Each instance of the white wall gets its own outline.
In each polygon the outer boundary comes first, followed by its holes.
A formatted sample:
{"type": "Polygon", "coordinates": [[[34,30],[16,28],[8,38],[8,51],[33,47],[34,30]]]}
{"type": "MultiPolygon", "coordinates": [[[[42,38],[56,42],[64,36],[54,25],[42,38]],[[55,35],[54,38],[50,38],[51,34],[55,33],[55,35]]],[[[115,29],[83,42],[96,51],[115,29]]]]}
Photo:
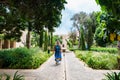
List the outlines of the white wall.
{"type": "Polygon", "coordinates": [[[26,44],[26,36],[28,31],[26,30],[24,31],[23,32],[23,33],[21,37],[21,42],[17,42],[16,45],[16,47],[24,47],[26,44]]]}

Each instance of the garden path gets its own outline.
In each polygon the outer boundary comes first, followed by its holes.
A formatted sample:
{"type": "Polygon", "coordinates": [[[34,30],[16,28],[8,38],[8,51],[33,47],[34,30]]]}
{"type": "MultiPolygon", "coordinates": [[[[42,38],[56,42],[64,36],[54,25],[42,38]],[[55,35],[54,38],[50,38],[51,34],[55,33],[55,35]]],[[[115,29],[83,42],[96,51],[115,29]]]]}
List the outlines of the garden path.
{"type": "MultiPolygon", "coordinates": [[[[13,74],[17,71],[19,71],[19,73],[25,76],[25,80],[102,80],[104,77],[104,73],[110,72],[110,70],[94,70],[88,67],[81,61],[77,58],[75,56],[73,52],[65,52],[67,53],[63,53],[63,58],[60,64],[58,65],[56,65],[54,60],[54,56],[53,56],[40,67],[37,69],[23,69],[25,70],[21,69],[0,69],[0,74],[6,73],[12,75],[13,77],[13,74]]],[[[116,70],[114,71],[119,72],[120,70],[116,70]]]]}

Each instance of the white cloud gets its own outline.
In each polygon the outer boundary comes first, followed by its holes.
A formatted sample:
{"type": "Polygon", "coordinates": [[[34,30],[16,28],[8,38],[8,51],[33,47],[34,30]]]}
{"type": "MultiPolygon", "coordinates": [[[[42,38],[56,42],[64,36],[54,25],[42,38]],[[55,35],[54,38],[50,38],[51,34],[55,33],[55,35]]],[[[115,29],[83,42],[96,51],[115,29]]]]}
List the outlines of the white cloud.
{"type": "Polygon", "coordinates": [[[100,7],[98,6],[97,5],[95,1],[96,0],[67,0],[67,4],[65,5],[65,9],[62,13],[63,17],[62,15],[62,23],[61,23],[59,28],[57,28],[54,34],[67,34],[70,30],[70,29],[72,26],[72,21],[69,19],[76,13],[80,13],[78,12],[83,11],[87,13],[90,13],[94,11],[100,11],[100,7]]]}
{"type": "Polygon", "coordinates": [[[55,29],[57,31],[53,34],[67,34],[70,30],[70,26],[71,28],[72,22],[70,20],[70,16],[72,16],[72,13],[68,10],[66,10],[62,12],[63,16],[62,14],[62,23],[59,25],[61,26],[55,29]]]}
{"type": "Polygon", "coordinates": [[[99,11],[100,9],[100,7],[96,4],[95,0],[67,0],[67,4],[64,6],[69,9],[75,13],[82,11],[89,13],[93,11],[99,11]]]}

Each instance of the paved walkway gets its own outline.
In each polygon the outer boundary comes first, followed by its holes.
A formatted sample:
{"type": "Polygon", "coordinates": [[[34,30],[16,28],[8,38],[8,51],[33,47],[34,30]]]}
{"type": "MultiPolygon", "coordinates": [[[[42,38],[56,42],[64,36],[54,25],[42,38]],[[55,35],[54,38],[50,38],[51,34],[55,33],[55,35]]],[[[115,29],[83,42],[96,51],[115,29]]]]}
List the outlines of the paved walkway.
{"type": "MultiPolygon", "coordinates": [[[[19,73],[25,76],[25,80],[102,80],[104,77],[104,73],[111,72],[108,70],[94,70],[85,66],[86,65],[75,57],[74,53],[70,52],[66,53],[65,54],[64,52],[63,57],[61,64],[57,65],[56,65],[54,60],[54,56],[53,56],[39,68],[37,69],[32,69],[34,70],[28,69],[27,70],[25,69],[26,70],[20,69],[15,70],[11,69],[0,69],[0,74],[6,73],[12,75],[13,77],[13,74],[17,71],[19,71],[19,73]]],[[[120,70],[116,70],[116,72],[119,72],[120,70]]]]}

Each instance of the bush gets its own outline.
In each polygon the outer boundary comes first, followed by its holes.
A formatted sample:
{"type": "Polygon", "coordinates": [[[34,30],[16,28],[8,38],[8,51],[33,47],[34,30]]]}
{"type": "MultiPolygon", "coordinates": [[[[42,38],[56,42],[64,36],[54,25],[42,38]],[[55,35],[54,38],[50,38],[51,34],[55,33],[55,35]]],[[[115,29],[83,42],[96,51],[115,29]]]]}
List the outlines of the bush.
{"type": "Polygon", "coordinates": [[[10,75],[6,74],[1,74],[0,76],[0,80],[21,80],[25,80],[23,75],[18,74],[18,71],[16,71],[13,77],[13,79],[12,78],[10,75]]]}
{"type": "Polygon", "coordinates": [[[25,48],[17,48],[15,49],[1,50],[0,53],[0,58],[1,60],[0,61],[3,63],[0,63],[0,67],[3,68],[8,68],[23,69],[30,69],[37,68],[50,57],[48,56],[52,54],[47,54],[47,52],[43,52],[39,50],[41,49],[37,48],[33,48],[29,49],[25,48]]]}
{"type": "Polygon", "coordinates": [[[116,69],[118,64],[117,61],[117,56],[115,54],[103,53],[99,52],[98,54],[98,52],[86,51],[75,51],[76,56],[85,62],[86,62],[87,65],[92,68],[97,69],[116,69]]]}
{"type": "Polygon", "coordinates": [[[95,47],[93,48],[92,46],[91,51],[104,52],[106,52],[114,54],[118,53],[118,52],[117,48],[106,48],[102,47],[96,48],[95,47]]]}
{"type": "Polygon", "coordinates": [[[109,73],[105,74],[106,78],[102,80],[120,80],[120,71],[119,73],[115,72],[111,72],[113,73],[109,73]]]}
{"type": "Polygon", "coordinates": [[[71,41],[67,41],[67,44],[69,47],[70,48],[73,46],[71,41]]]}
{"type": "MultiPolygon", "coordinates": [[[[102,34],[106,34],[103,32],[105,32],[103,28],[104,28],[103,25],[98,27],[97,28],[94,35],[95,42],[96,42],[98,46],[105,47],[108,41],[106,40],[108,39],[104,39],[104,35],[102,34]]],[[[106,36],[106,38],[107,38],[107,37],[106,36]]]]}

